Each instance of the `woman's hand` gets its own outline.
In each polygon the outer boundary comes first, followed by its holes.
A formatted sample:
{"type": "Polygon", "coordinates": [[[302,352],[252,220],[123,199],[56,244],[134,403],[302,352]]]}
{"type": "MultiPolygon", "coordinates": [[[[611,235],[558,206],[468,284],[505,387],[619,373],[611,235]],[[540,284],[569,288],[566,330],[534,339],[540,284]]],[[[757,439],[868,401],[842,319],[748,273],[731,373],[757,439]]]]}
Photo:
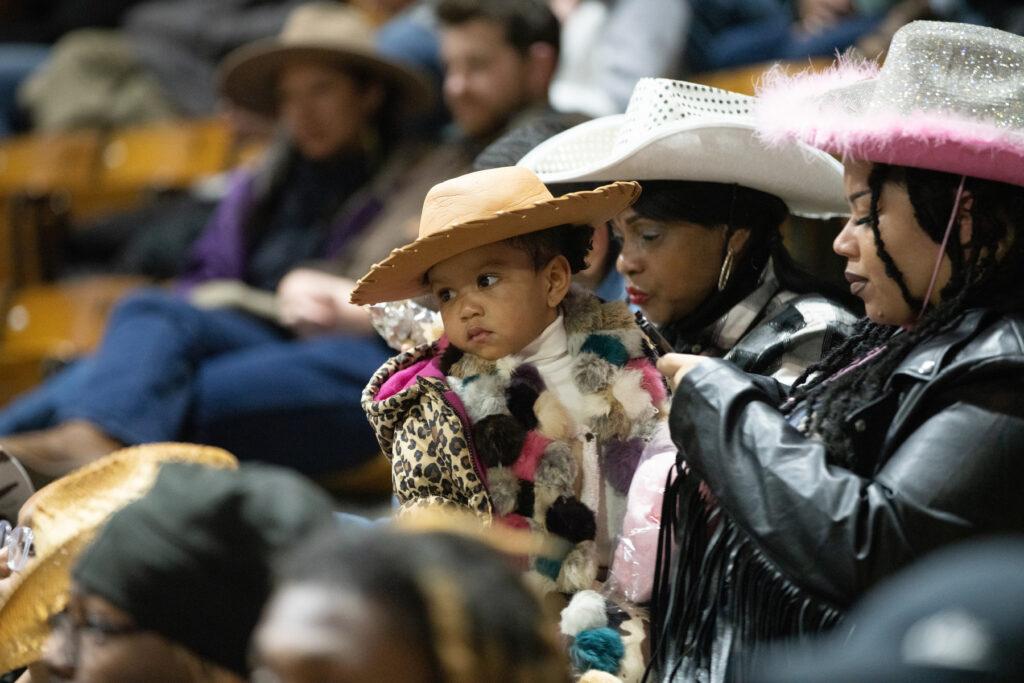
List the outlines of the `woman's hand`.
{"type": "Polygon", "coordinates": [[[707,359],[703,356],[675,353],[670,353],[663,356],[658,360],[657,367],[670,381],[673,391],[677,388],[680,382],[686,374],[707,359]]]}
{"type": "Polygon", "coordinates": [[[301,336],[305,337],[339,331],[362,332],[372,331],[368,314],[361,307],[351,304],[348,300],[355,283],[346,278],[307,268],[298,268],[288,273],[281,281],[277,289],[279,312],[279,322],[301,336]]]}

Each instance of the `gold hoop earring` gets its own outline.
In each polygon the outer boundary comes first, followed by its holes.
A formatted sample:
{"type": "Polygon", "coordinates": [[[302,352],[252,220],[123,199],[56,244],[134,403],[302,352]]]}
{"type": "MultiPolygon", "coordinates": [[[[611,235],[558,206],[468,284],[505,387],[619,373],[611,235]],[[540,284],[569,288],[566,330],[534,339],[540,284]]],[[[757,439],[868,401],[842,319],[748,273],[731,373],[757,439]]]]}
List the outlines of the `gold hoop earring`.
{"type": "Polygon", "coordinates": [[[720,292],[726,288],[734,265],[734,251],[730,248],[727,253],[723,262],[718,281],[717,287],[720,292]]]}

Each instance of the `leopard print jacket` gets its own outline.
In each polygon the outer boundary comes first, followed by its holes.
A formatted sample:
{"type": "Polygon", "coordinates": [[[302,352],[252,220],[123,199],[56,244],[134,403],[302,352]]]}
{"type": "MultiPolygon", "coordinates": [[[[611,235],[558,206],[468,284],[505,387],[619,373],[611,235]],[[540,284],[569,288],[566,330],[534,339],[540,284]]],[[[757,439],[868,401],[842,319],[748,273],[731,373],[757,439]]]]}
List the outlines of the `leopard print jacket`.
{"type": "MultiPolygon", "coordinates": [[[[507,514],[488,489],[488,470],[474,446],[472,425],[487,399],[467,401],[458,391],[466,378],[508,375],[508,369],[468,354],[451,366],[447,378],[439,369],[444,342],[417,347],[388,361],[375,374],[362,394],[362,404],[384,452],[391,460],[393,488],[403,511],[420,505],[451,504],[471,509],[486,519],[507,514]]],[[[656,428],[664,427],[666,393],[653,364],[650,346],[627,307],[619,302],[604,303],[592,295],[574,289],[562,304],[570,354],[576,359],[576,382],[586,399],[598,404],[597,417],[583,429],[567,435],[545,425],[542,417],[538,431],[551,439],[572,442],[576,462],[585,460],[578,442],[646,442],[656,428]],[[573,438],[584,430],[588,438],[573,438]]],[[[577,467],[573,492],[580,494],[582,474],[577,467]]],[[[624,476],[630,479],[632,468],[624,476]]]]}

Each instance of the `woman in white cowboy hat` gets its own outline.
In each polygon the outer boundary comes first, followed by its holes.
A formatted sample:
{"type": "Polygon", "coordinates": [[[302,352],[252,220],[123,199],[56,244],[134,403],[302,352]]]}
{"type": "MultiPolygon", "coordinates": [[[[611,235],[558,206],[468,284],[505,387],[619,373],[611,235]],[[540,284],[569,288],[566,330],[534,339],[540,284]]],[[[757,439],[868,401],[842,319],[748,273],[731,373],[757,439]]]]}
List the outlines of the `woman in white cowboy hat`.
{"type": "MultiPolygon", "coordinates": [[[[639,200],[612,220],[611,225],[621,245],[616,267],[625,278],[630,301],[641,309],[676,351],[726,358],[745,370],[790,382],[850,332],[855,318],[838,303],[827,286],[798,269],[783,245],[779,228],[790,212],[817,217],[842,213],[842,167],[827,154],[796,143],[770,149],[756,138],[751,97],[682,81],[643,78],[636,86],[626,114],[593,120],[549,139],[527,154],[520,163],[537,171],[546,183],[584,183],[612,180],[638,180],[643,188],[639,200]]],[[[612,576],[628,598],[641,602],[650,598],[658,528],[649,521],[660,519],[662,486],[675,458],[667,455],[643,465],[630,499],[625,540],[620,546],[612,576]]]]}
{"type": "Polygon", "coordinates": [[[819,295],[825,287],[797,269],[782,245],[779,229],[789,212],[816,217],[841,214],[841,166],[826,154],[795,143],[774,150],[756,141],[751,97],[687,82],[648,78],[637,83],[626,114],[595,119],[548,139],[525,156],[519,164],[535,171],[546,184],[637,180],[643,188],[639,201],[611,221],[621,247],[617,267],[626,280],[628,296],[676,350],[730,358],[748,370],[790,381],[821,355],[824,328],[840,336],[851,317],[819,295]],[[803,323],[790,322],[786,334],[745,345],[741,342],[777,314],[804,316],[803,323]],[[794,300],[794,292],[811,295],[794,300]]]}
{"type": "Polygon", "coordinates": [[[68,369],[0,413],[0,433],[7,450],[38,478],[52,478],[121,445],[183,438],[226,446],[244,458],[287,463],[314,475],[354,466],[376,452],[375,442],[358,409],[358,396],[368,374],[388,356],[388,348],[375,337],[365,312],[348,304],[344,280],[296,266],[311,260],[332,258],[337,275],[355,277],[405,239],[406,226],[375,222],[408,159],[406,147],[399,149],[392,122],[429,102],[429,91],[416,74],[374,52],[372,31],[354,10],[335,3],[316,3],[296,8],[279,37],[245,46],[228,56],[222,68],[222,91],[240,104],[276,117],[284,134],[258,169],[239,171],[206,230],[193,247],[193,261],[179,281],[179,291],[145,290],[126,299],[116,308],[98,353],[68,369]],[[249,316],[234,308],[259,311],[249,316]]]}
{"type": "Polygon", "coordinates": [[[664,541],[684,544],[670,572],[666,556],[654,622],[660,640],[656,668],[664,677],[744,678],[742,662],[765,641],[821,630],[839,623],[849,606],[871,585],[929,551],[966,537],[999,532],[1024,532],[1024,505],[1019,490],[1024,422],[1020,393],[1024,375],[1024,241],[1024,103],[1020,75],[1024,60],[1024,38],[983,27],[915,21],[897,33],[883,68],[850,63],[822,76],[807,75],[770,84],[761,95],[760,124],[767,138],[802,140],[844,156],[844,191],[852,215],[833,245],[845,261],[851,292],[863,300],[867,315],[850,339],[800,378],[791,391],[720,362],[691,355],[665,356],[660,367],[677,385],[670,418],[674,441],[688,456],[675,505],[679,527],[662,529],[664,541]]]}

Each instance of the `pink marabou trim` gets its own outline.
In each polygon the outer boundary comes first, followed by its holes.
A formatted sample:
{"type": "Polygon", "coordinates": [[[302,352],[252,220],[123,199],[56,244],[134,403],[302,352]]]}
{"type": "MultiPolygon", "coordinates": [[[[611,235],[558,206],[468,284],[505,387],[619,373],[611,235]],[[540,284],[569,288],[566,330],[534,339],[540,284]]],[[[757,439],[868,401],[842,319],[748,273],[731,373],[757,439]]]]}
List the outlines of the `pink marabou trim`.
{"type": "Polygon", "coordinates": [[[375,395],[374,400],[383,401],[403,391],[413,384],[419,376],[441,378],[445,376],[440,372],[439,357],[434,357],[419,361],[395,373],[388,378],[375,395]]]}
{"type": "Polygon", "coordinates": [[[444,375],[440,370],[440,356],[449,344],[447,337],[443,335],[437,342],[438,353],[433,357],[421,360],[396,372],[387,379],[374,397],[374,401],[382,401],[395,395],[406,389],[413,384],[418,376],[430,377],[444,379],[444,375]]]}
{"type": "Polygon", "coordinates": [[[661,373],[646,359],[639,358],[631,360],[627,364],[627,368],[639,370],[642,374],[641,386],[651,396],[653,405],[659,406],[667,399],[667,394],[661,373]]]}
{"type": "Polygon", "coordinates": [[[527,435],[518,458],[513,465],[512,471],[518,478],[533,482],[536,469],[543,455],[545,449],[551,440],[532,429],[527,435]]]}
{"type": "Polygon", "coordinates": [[[499,518],[500,523],[505,526],[515,529],[529,529],[530,527],[529,521],[522,515],[517,513],[511,513],[499,518]]]}
{"type": "Polygon", "coordinates": [[[823,73],[806,73],[790,76],[777,69],[767,74],[759,88],[756,113],[759,136],[770,144],[782,144],[796,140],[833,153],[856,159],[944,171],[1024,186],[1024,136],[992,123],[963,118],[954,114],[921,113],[909,116],[893,112],[881,112],[865,115],[848,112],[840,106],[826,104],[821,97],[833,89],[849,86],[874,76],[874,67],[869,63],[846,60],[823,73]]]}

